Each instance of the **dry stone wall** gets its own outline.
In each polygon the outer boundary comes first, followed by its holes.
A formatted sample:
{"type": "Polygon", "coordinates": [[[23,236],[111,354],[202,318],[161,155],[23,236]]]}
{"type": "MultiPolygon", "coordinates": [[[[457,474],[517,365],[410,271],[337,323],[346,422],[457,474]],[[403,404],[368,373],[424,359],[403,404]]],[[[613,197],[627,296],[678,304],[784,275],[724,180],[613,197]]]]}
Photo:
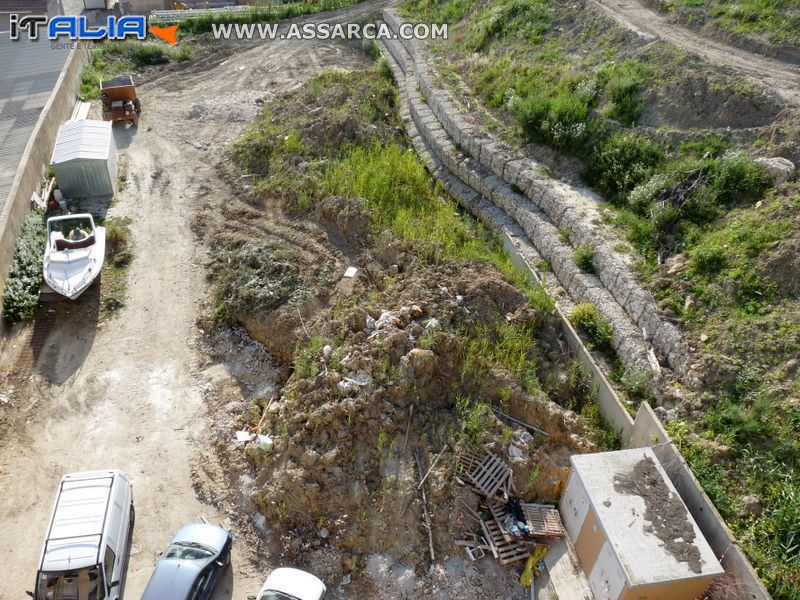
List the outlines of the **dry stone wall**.
{"type": "MultiPolygon", "coordinates": [[[[438,177],[446,170],[482,201],[470,197],[471,204],[492,204],[513,221],[525,234],[540,256],[549,262],[558,281],[574,300],[595,303],[615,325],[614,346],[625,364],[646,364],[646,350],[649,343],[667,365],[682,374],[688,370],[689,352],[677,327],[661,315],[653,298],[638,283],[628,263],[612,246],[620,240],[594,224],[601,222],[596,198],[584,191],[546,176],[536,162],[491,137],[458,109],[450,94],[434,85],[434,77],[423,48],[415,40],[387,40],[384,46],[396,69],[402,74],[405,99],[417,134],[432,156],[429,167],[438,177]],[[596,275],[582,272],[573,261],[574,247],[588,245],[594,248],[596,275]],[[565,232],[570,242],[563,240],[565,232]]],[[[383,19],[396,33],[401,22],[393,11],[385,10],[383,19]]]]}

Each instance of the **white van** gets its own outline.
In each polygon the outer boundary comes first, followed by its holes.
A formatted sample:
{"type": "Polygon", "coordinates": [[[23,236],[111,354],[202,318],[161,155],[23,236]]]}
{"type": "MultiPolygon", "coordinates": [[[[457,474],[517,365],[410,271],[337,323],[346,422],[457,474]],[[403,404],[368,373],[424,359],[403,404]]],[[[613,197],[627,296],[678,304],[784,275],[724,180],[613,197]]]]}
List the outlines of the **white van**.
{"type": "Polygon", "coordinates": [[[118,600],[123,598],[125,578],[127,570],[134,523],[134,510],[131,484],[125,474],[117,470],[78,473],[66,475],[61,480],[46,537],[36,578],[35,591],[29,594],[37,600],[118,600]]]}

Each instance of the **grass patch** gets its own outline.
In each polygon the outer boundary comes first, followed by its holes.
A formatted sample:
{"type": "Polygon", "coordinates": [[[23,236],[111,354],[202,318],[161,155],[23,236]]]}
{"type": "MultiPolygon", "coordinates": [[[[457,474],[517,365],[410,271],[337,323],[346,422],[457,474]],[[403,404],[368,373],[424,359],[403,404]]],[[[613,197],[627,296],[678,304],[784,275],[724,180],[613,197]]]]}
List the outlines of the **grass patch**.
{"type": "Polygon", "coordinates": [[[38,307],[40,290],[43,281],[42,262],[47,237],[43,211],[33,210],[24,220],[18,236],[8,277],[5,284],[3,299],[3,318],[9,324],[33,318],[38,307]]]}
{"type": "Polygon", "coordinates": [[[576,265],[583,271],[587,273],[595,273],[596,269],[594,264],[595,254],[594,248],[588,245],[581,245],[576,248],[573,255],[573,259],[576,265]]]}
{"type": "Polygon", "coordinates": [[[133,258],[131,243],[130,219],[113,217],[105,220],[102,224],[106,229],[106,249],[105,260],[101,276],[100,301],[101,314],[107,317],[124,306],[127,286],[127,269],[133,258]]]}
{"type": "Polygon", "coordinates": [[[100,82],[148,66],[191,60],[195,56],[191,40],[182,41],[173,46],[159,41],[119,40],[108,40],[96,45],[90,52],[90,57],[81,74],[81,84],[78,91],[78,98],[84,102],[100,99],[100,82]]]}
{"type": "Polygon", "coordinates": [[[611,343],[613,331],[613,326],[594,304],[588,303],[580,303],[573,308],[569,315],[569,320],[581,333],[591,349],[602,350],[607,350],[611,348],[611,343]]]}

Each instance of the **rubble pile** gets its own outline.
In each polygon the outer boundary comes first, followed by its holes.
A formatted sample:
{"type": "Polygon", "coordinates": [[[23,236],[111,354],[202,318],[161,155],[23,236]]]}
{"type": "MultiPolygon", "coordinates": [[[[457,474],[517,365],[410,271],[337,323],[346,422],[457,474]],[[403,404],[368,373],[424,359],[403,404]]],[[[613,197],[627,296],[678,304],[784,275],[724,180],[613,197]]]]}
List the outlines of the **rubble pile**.
{"type": "Polygon", "coordinates": [[[466,355],[465,336],[477,323],[510,322],[521,318],[540,323],[542,342],[557,350],[559,345],[544,324],[546,320],[527,307],[527,298],[488,267],[471,266],[472,272],[456,274],[445,266],[418,266],[395,274],[393,284],[376,298],[321,312],[305,324],[314,339],[295,359],[295,372],[277,395],[250,408],[236,428],[253,432],[244,452],[255,467],[254,502],[269,524],[293,533],[282,536],[281,552],[302,562],[315,552],[322,553],[315,565],[330,564],[332,581],[342,581],[377,553],[412,569],[433,566],[428,548],[436,547],[436,565],[451,556],[466,559],[453,534],[460,522],[460,503],[469,491],[454,484],[460,452],[474,444],[466,437],[456,405],[457,397],[472,396],[502,406],[512,416],[533,424],[546,435],[535,435],[490,411],[480,446],[508,458],[507,468],[521,484],[517,495],[526,499],[556,499],[565,482],[570,454],[594,449],[583,437],[583,426],[575,414],[550,401],[544,393],[528,394],[502,368],[492,368],[485,377],[475,378],[466,355]],[[430,544],[423,522],[423,508],[418,492],[421,469],[428,472],[424,482],[431,525],[430,544]],[[415,464],[415,453],[421,458],[420,468],[415,464]]]}

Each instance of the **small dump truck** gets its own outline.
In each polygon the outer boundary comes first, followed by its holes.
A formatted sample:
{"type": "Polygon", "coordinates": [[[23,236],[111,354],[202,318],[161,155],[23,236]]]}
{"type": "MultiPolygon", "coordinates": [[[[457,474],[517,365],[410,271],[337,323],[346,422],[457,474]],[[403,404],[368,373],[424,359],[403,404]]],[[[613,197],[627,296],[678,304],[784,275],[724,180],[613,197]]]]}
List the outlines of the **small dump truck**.
{"type": "Polygon", "coordinates": [[[110,80],[101,82],[102,118],[106,121],[119,121],[137,126],[141,109],[141,103],[137,96],[135,87],[131,76],[120,76],[110,80]]]}

